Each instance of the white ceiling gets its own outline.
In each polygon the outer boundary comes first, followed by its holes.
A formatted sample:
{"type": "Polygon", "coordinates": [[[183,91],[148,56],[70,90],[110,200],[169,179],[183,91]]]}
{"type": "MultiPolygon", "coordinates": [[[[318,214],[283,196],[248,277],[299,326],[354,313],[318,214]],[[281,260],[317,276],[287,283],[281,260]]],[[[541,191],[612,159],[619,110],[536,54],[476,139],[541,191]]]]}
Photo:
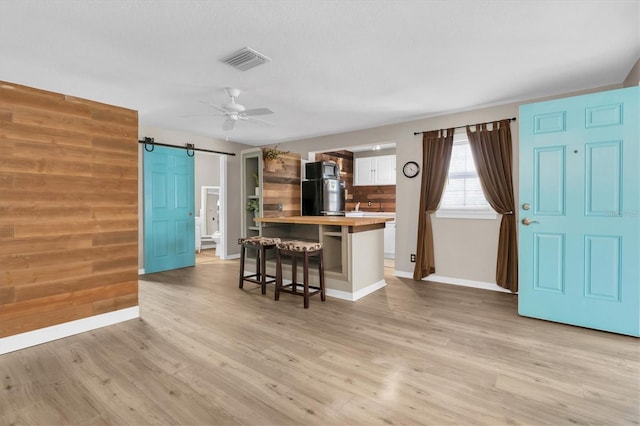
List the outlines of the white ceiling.
{"type": "Polygon", "coordinates": [[[241,121],[228,135],[230,141],[260,145],[371,127],[446,113],[619,83],[623,80],[640,55],[640,2],[636,0],[493,0],[260,0],[244,1],[222,0],[109,0],[0,0],[0,79],[139,110],[140,124],[186,131],[223,139],[222,117],[183,115],[217,113],[200,101],[222,104],[227,101],[223,88],[230,85],[244,90],[238,101],[248,108],[269,107],[275,114],[262,117],[275,125],[268,128],[241,121]],[[272,58],[272,62],[241,73],[218,60],[246,45],[272,58]]]}

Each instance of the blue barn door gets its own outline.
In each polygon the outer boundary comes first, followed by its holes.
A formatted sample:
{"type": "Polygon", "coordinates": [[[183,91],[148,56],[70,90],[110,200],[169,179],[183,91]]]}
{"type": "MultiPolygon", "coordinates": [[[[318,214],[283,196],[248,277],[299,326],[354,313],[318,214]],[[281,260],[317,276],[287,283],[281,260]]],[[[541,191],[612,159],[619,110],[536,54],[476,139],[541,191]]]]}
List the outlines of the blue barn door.
{"type": "Polygon", "coordinates": [[[150,273],[186,267],[195,266],[195,256],[194,179],[194,158],[187,155],[187,151],[183,149],[155,146],[152,152],[144,151],[144,253],[145,273],[150,273]]]}
{"type": "Polygon", "coordinates": [[[635,336],[640,335],[640,208],[639,87],[628,88],[520,106],[520,175],[519,238],[520,261],[519,311],[521,315],[635,336]]]}

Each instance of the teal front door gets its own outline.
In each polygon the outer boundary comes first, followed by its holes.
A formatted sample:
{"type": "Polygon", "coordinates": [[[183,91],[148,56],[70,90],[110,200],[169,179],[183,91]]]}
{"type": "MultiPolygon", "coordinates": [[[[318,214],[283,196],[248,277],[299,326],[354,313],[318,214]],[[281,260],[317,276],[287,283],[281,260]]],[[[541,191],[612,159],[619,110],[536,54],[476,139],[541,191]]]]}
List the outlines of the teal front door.
{"type": "Polygon", "coordinates": [[[187,151],[183,149],[155,146],[152,152],[144,151],[144,245],[145,273],[150,273],[186,267],[195,266],[194,203],[194,158],[187,155],[187,151]]]}
{"type": "Polygon", "coordinates": [[[628,88],[520,106],[520,113],[519,278],[519,311],[521,315],[635,336],[640,335],[640,188],[639,97],[640,87],[628,88]]]}

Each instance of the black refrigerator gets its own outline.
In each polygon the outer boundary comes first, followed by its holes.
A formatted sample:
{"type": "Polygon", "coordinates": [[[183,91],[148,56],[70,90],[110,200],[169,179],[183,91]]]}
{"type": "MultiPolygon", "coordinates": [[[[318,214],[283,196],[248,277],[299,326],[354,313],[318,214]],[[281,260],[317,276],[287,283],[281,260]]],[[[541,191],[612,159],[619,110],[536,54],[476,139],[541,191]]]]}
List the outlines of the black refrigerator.
{"type": "Polygon", "coordinates": [[[339,216],[343,216],[345,207],[345,183],[339,179],[331,178],[302,181],[302,216],[313,216],[330,215],[339,216]]]}

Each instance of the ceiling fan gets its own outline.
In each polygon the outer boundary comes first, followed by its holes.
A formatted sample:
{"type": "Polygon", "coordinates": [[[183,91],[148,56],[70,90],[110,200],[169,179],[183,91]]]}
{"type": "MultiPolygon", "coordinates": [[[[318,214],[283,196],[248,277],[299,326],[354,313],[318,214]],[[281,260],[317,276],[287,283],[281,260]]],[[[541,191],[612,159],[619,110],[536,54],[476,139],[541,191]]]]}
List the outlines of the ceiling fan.
{"type": "Polygon", "coordinates": [[[272,124],[266,121],[254,117],[256,116],[272,114],[274,112],[267,108],[261,108],[247,109],[242,105],[236,102],[237,97],[242,93],[238,88],[226,87],[225,91],[231,100],[219,106],[205,101],[202,102],[222,113],[217,115],[225,117],[222,128],[224,130],[232,130],[238,120],[243,120],[250,121],[267,126],[271,126],[272,124]]]}

